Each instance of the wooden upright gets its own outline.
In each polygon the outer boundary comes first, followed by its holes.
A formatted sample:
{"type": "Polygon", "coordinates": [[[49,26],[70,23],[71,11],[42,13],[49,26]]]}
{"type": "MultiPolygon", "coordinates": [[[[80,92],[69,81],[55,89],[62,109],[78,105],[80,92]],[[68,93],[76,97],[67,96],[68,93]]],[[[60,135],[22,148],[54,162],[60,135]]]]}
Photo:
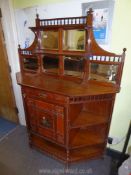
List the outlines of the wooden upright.
{"type": "Polygon", "coordinates": [[[120,85],[125,56],[126,49],[123,49],[123,53],[119,55],[108,52],[99,47],[94,38],[92,27],[92,8],[87,12],[87,16],[66,18],[44,19],[40,20],[38,14],[36,20],[36,27],[29,28],[35,33],[35,39],[33,43],[29,48],[23,49],[19,48],[19,56],[21,72],[17,73],[17,81],[21,86],[26,116],[27,127],[29,135],[29,144],[43,152],[67,163],[100,157],[104,154],[107,142],[108,135],[114,104],[116,93],[118,93],[120,89],[120,85]]]}

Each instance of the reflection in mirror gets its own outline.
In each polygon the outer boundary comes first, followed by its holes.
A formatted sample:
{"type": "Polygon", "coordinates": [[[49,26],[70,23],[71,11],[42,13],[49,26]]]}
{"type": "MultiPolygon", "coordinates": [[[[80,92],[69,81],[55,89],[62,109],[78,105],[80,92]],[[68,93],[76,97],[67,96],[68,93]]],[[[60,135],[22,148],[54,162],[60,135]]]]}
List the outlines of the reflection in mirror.
{"type": "Polygon", "coordinates": [[[64,72],[65,70],[64,74],[67,75],[81,77],[84,69],[84,58],[82,57],[77,57],[73,56],[75,57],[69,56],[64,56],[64,72]]]}
{"type": "Polygon", "coordinates": [[[46,72],[48,72],[58,74],[59,68],[59,58],[56,56],[44,56],[43,59],[43,67],[46,72]]]}
{"type": "Polygon", "coordinates": [[[85,50],[85,30],[80,30],[76,29],[78,30],[64,30],[63,33],[63,49],[66,50],[82,51],[85,50]]]}
{"type": "Polygon", "coordinates": [[[58,31],[41,31],[41,42],[43,49],[58,49],[58,31]]]}
{"type": "Polygon", "coordinates": [[[118,65],[108,65],[95,63],[91,63],[90,66],[90,79],[92,80],[103,81],[115,83],[116,82],[116,78],[118,67],[118,65]]]}
{"type": "Polygon", "coordinates": [[[26,69],[36,71],[38,68],[38,59],[36,58],[25,58],[23,59],[23,63],[24,69],[26,69]]]}

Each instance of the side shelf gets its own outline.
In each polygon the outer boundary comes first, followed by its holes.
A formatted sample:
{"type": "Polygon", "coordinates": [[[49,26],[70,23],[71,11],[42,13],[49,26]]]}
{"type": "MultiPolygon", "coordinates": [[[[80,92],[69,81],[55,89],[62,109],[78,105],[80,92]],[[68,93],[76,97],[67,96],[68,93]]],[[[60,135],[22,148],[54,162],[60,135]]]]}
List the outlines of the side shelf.
{"type": "Polygon", "coordinates": [[[93,159],[102,157],[104,154],[103,148],[103,144],[100,145],[90,146],[80,149],[76,149],[71,151],[70,157],[69,159],[71,162],[83,160],[90,159],[94,158],[93,159]]]}
{"type": "Polygon", "coordinates": [[[74,121],[71,125],[70,127],[73,128],[83,128],[83,127],[85,128],[91,126],[99,125],[101,124],[108,123],[108,122],[107,118],[103,115],[96,114],[94,111],[94,113],[92,112],[82,111],[74,121]]]}
{"type": "Polygon", "coordinates": [[[104,126],[101,125],[96,127],[92,125],[92,126],[93,127],[89,128],[74,129],[70,131],[70,143],[69,145],[70,149],[74,149],[79,148],[90,146],[104,144],[106,136],[106,127],[107,129],[106,125],[104,126]]]}
{"type": "Polygon", "coordinates": [[[112,93],[112,98],[108,99],[93,101],[95,100],[79,104],[71,104],[69,109],[69,113],[70,127],[71,129],[76,128],[84,128],[94,126],[92,127],[103,124],[108,124],[108,123],[110,120],[111,116],[111,112],[112,108],[113,100],[114,95],[112,93]]]}

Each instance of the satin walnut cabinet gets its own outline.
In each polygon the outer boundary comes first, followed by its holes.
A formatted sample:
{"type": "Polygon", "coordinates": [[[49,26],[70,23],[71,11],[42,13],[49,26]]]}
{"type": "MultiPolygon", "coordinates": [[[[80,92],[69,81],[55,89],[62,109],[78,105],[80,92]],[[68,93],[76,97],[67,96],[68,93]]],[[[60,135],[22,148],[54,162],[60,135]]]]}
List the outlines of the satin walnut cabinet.
{"type": "Polygon", "coordinates": [[[87,12],[87,16],[66,18],[44,19],[39,19],[39,16],[36,17],[36,27],[29,27],[34,33],[35,37],[34,41],[30,47],[23,49],[19,46],[19,53],[20,71],[16,75],[18,84],[21,85],[23,99],[26,116],[26,120],[30,146],[38,149],[49,155],[62,161],[68,163],[84,160],[98,158],[103,156],[105,151],[115,98],[120,89],[120,85],[125,57],[125,50],[124,48],[122,54],[111,53],[100,48],[94,38],[92,23],[93,15],[92,8],[87,12]]]}

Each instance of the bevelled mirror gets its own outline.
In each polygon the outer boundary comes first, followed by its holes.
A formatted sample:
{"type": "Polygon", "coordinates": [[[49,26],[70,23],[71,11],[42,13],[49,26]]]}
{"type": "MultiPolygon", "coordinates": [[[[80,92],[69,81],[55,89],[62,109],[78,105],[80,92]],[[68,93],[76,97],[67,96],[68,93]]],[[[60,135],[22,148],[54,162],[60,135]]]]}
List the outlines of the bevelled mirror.
{"type": "Polygon", "coordinates": [[[72,30],[64,30],[63,33],[63,50],[67,50],[80,51],[84,51],[85,49],[85,36],[86,38],[85,30],[80,30],[82,29],[77,30],[76,29],[72,30]]]}
{"type": "Polygon", "coordinates": [[[58,48],[58,31],[56,30],[57,31],[50,30],[52,31],[41,31],[41,44],[43,49],[52,49],[53,51],[53,49],[57,50],[58,48]]]}
{"type": "Polygon", "coordinates": [[[43,62],[43,68],[45,72],[54,73],[54,74],[58,74],[59,70],[59,60],[58,56],[52,56],[54,55],[50,56],[43,56],[43,60],[42,58],[43,62]]]}
{"type": "Polygon", "coordinates": [[[67,75],[81,77],[83,75],[84,65],[84,59],[83,57],[69,56],[65,56],[63,57],[64,61],[64,74],[67,75]]]}
{"type": "Polygon", "coordinates": [[[37,71],[38,69],[38,59],[34,57],[35,58],[24,58],[23,61],[23,65],[24,69],[28,70],[37,71]]]}
{"type": "Polygon", "coordinates": [[[95,80],[100,81],[109,82],[116,83],[116,78],[118,69],[118,65],[109,65],[94,63],[90,63],[90,72],[89,77],[91,80],[95,80]]]}

